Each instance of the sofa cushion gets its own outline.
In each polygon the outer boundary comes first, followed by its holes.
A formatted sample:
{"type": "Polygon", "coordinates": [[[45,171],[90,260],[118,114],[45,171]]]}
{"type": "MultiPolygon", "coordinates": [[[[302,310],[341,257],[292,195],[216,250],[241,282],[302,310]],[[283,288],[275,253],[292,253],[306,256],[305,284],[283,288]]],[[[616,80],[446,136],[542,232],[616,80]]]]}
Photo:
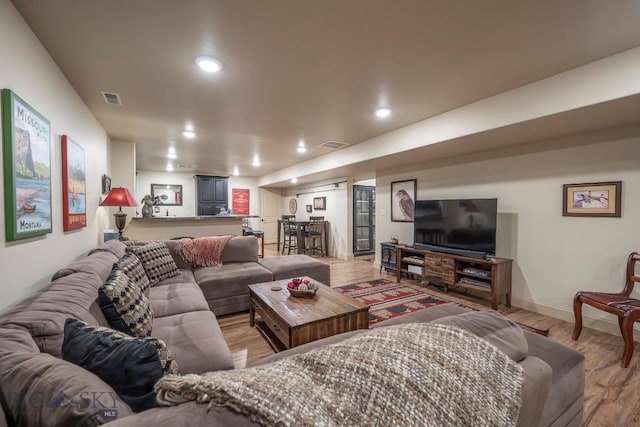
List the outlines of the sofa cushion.
{"type": "Polygon", "coordinates": [[[133,253],[126,253],[122,258],[117,261],[115,265],[122,271],[123,271],[128,278],[146,294],[148,295],[150,285],[150,281],[138,257],[133,253]]]}
{"type": "Polygon", "coordinates": [[[136,412],[154,407],[155,403],[154,385],[165,373],[178,374],[178,367],[166,345],[160,340],[153,338],[135,338],[109,328],[89,326],[85,323],[74,319],[67,319],[65,325],[64,341],[62,348],[62,355],[63,359],[80,366],[95,374],[110,385],[127,404],[136,412]]]}
{"type": "Polygon", "coordinates": [[[488,310],[484,311],[473,311],[466,313],[441,318],[431,321],[434,323],[450,325],[464,329],[484,339],[498,348],[506,354],[513,360],[518,362],[524,359],[528,354],[528,345],[521,327],[494,310],[488,310]]]}
{"type": "Polygon", "coordinates": [[[189,263],[177,252],[177,248],[179,244],[179,240],[165,240],[164,242],[168,249],[178,268],[179,269],[191,269],[194,267],[189,263]]]}
{"type": "Polygon", "coordinates": [[[137,248],[134,252],[141,261],[143,266],[152,286],[164,279],[175,276],[179,274],[178,268],[165,243],[163,242],[152,242],[141,247],[137,248]]]}
{"type": "Polygon", "coordinates": [[[110,326],[119,331],[134,336],[147,336],[151,334],[153,319],[153,310],[148,299],[142,290],[136,285],[118,268],[114,267],[112,272],[107,281],[99,290],[99,303],[110,326]]]}
{"type": "Polygon", "coordinates": [[[96,274],[87,272],[79,272],[62,277],[9,308],[0,315],[0,326],[16,327],[24,329],[29,332],[40,351],[60,357],[65,319],[69,317],[77,318],[90,324],[103,325],[109,325],[97,301],[98,289],[104,282],[96,274]]]}
{"type": "Polygon", "coordinates": [[[65,276],[75,273],[82,272],[91,272],[96,274],[103,282],[108,277],[114,264],[118,259],[114,254],[108,251],[100,251],[79,259],[60,269],[53,275],[51,280],[54,281],[65,276]]]}
{"type": "MultiPolygon", "coordinates": [[[[16,425],[29,426],[90,426],[99,425],[118,418],[124,418],[134,414],[130,408],[109,385],[94,374],[76,365],[46,353],[33,353],[13,352],[4,354],[0,358],[0,378],[2,378],[2,387],[6,394],[8,407],[16,419],[16,425]]],[[[0,348],[6,348],[5,343],[1,343],[0,348]]]]}
{"type": "Polygon", "coordinates": [[[199,286],[193,282],[187,282],[183,283],[161,284],[150,288],[148,298],[153,308],[154,317],[163,317],[183,313],[202,310],[208,311],[209,307],[205,298],[199,286]]]}
{"type": "Polygon", "coordinates": [[[258,255],[258,240],[253,236],[236,236],[229,239],[222,253],[221,258],[222,263],[224,264],[240,262],[257,262],[259,258],[258,255]]]}
{"type": "Polygon", "coordinates": [[[90,251],[88,255],[98,252],[110,252],[116,256],[117,258],[121,258],[124,254],[127,246],[126,247],[125,241],[122,241],[113,239],[105,242],[90,251]]]}
{"type": "Polygon", "coordinates": [[[303,276],[308,276],[322,283],[330,285],[330,266],[325,263],[306,255],[299,254],[260,259],[259,263],[273,273],[273,280],[279,280],[303,276]]]}
{"type": "Polygon", "coordinates": [[[178,275],[168,278],[164,279],[159,282],[154,286],[161,286],[182,283],[191,283],[196,284],[196,281],[194,277],[193,270],[189,269],[178,269],[178,275]]]}
{"type": "Polygon", "coordinates": [[[234,369],[233,358],[215,317],[210,311],[196,311],[169,316],[154,318],[153,336],[165,342],[172,352],[180,368],[181,375],[226,369],[234,369]]]}
{"type": "Polygon", "coordinates": [[[194,277],[201,288],[207,300],[212,300],[229,296],[242,295],[248,295],[248,285],[256,283],[267,282],[272,281],[272,275],[270,271],[260,266],[260,264],[253,262],[247,262],[245,263],[233,263],[220,266],[200,268],[194,270],[194,277]]]}

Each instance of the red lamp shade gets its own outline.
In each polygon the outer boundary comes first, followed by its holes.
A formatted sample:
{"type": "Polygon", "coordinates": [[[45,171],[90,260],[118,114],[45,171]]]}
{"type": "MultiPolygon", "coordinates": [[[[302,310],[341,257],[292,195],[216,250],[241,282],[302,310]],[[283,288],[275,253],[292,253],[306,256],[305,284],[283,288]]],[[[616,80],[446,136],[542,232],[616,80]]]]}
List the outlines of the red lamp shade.
{"type": "Polygon", "coordinates": [[[137,204],[127,189],[122,187],[118,187],[110,190],[109,194],[107,196],[100,206],[112,207],[117,206],[121,208],[114,215],[116,227],[118,228],[120,239],[122,239],[122,232],[126,224],[126,219],[127,215],[121,209],[122,206],[132,207],[137,206],[137,204]]]}
{"type": "Polygon", "coordinates": [[[102,203],[100,203],[100,206],[106,206],[110,207],[115,206],[121,207],[124,206],[133,207],[137,206],[137,204],[127,189],[122,187],[112,188],[102,203]]]}

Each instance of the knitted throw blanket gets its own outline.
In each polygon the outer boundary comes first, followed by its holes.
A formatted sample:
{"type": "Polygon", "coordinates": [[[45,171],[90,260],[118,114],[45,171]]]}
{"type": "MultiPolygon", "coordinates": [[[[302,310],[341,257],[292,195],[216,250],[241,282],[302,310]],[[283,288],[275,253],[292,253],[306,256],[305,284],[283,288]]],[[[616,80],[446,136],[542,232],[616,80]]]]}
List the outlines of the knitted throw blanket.
{"type": "Polygon", "coordinates": [[[221,236],[201,237],[192,239],[188,238],[182,238],[176,248],[176,250],[184,260],[196,267],[208,267],[220,264],[221,255],[228,241],[233,236],[227,235],[221,236]]]}
{"type": "Polygon", "coordinates": [[[266,365],[239,370],[211,372],[202,375],[164,376],[155,386],[158,404],[166,406],[175,405],[188,401],[224,406],[262,425],[330,426],[343,425],[511,426],[516,424],[521,404],[523,369],[495,347],[472,333],[451,326],[423,323],[400,325],[375,329],[335,344],[321,347],[304,354],[295,355],[266,365]]]}

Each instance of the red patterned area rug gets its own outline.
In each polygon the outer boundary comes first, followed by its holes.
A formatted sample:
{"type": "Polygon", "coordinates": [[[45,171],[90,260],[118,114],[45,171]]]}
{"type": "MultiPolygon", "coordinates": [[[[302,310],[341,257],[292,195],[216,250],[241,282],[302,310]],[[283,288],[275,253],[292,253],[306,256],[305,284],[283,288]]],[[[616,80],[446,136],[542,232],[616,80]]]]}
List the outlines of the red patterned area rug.
{"type": "MultiPolygon", "coordinates": [[[[427,308],[439,304],[452,303],[475,310],[476,309],[456,302],[443,299],[417,289],[384,279],[376,279],[371,281],[336,287],[335,289],[348,296],[369,305],[369,325],[371,326],[379,322],[427,308]]],[[[524,329],[545,336],[549,336],[549,330],[536,328],[518,323],[524,329]]]]}

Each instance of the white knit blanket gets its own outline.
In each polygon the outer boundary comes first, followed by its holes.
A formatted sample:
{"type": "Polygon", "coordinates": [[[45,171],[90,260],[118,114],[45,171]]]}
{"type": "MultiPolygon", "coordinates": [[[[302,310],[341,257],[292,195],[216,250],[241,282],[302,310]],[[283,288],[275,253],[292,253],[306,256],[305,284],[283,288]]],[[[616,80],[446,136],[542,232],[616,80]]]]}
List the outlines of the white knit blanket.
{"type": "Polygon", "coordinates": [[[375,329],[335,344],[318,348],[304,354],[295,355],[267,365],[239,370],[213,372],[202,375],[166,376],[156,384],[158,404],[174,405],[189,401],[225,406],[262,425],[329,426],[343,425],[436,426],[511,426],[516,424],[521,404],[523,369],[495,347],[471,333],[451,326],[423,323],[401,325],[375,329]]]}

